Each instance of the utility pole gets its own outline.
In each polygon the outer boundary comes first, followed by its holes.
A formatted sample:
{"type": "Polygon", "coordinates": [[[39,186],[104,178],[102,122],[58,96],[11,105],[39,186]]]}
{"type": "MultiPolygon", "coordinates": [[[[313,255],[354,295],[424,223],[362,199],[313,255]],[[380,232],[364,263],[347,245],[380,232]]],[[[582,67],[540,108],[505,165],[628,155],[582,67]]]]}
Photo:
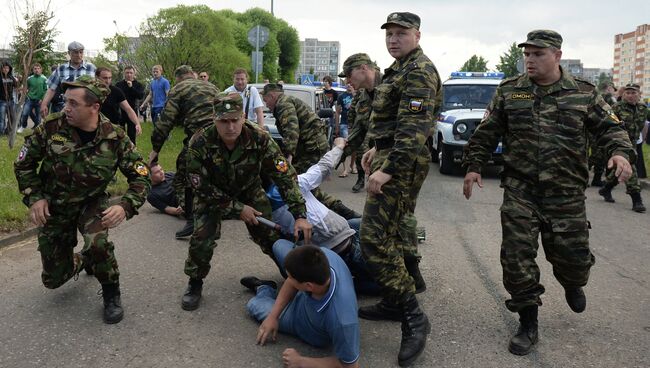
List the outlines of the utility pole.
{"type": "Polygon", "coordinates": [[[274,14],[274,9],[273,11],[274,5],[274,0],[271,0],[271,12],[273,16],[274,14]]]}

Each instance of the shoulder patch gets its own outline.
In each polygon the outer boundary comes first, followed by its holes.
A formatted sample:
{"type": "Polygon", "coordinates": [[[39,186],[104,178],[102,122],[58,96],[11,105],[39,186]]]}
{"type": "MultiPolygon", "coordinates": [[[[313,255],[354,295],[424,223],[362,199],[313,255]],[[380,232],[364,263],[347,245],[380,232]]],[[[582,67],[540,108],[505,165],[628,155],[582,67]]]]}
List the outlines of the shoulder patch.
{"type": "Polygon", "coordinates": [[[134,169],[139,175],[143,176],[147,176],[149,175],[149,171],[146,165],[141,161],[137,161],[134,165],[134,169]]]}
{"type": "Polygon", "coordinates": [[[416,113],[420,113],[423,109],[424,99],[420,98],[413,98],[409,101],[409,105],[408,107],[409,111],[416,113]]]}
{"type": "Polygon", "coordinates": [[[275,163],[275,166],[278,171],[278,172],[285,173],[288,171],[288,164],[285,160],[281,159],[277,159],[275,163]]]}

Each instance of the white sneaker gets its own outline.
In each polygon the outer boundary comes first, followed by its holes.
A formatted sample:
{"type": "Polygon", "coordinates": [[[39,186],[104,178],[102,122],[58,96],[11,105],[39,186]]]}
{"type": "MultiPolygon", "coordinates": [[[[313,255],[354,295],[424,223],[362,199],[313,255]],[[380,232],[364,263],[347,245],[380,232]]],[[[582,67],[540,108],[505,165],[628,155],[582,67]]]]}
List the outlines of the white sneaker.
{"type": "Polygon", "coordinates": [[[17,129],[17,133],[21,133],[25,130],[24,129],[22,126],[17,129]]]}

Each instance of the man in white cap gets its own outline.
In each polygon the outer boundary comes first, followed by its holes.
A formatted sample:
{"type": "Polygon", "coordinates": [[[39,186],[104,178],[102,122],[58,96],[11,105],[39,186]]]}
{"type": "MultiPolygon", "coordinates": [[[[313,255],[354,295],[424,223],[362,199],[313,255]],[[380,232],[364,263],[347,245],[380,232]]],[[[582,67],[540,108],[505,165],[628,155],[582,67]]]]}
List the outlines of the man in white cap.
{"type": "MultiPolygon", "coordinates": [[[[61,92],[59,89],[62,82],[72,82],[83,75],[89,75],[94,77],[96,69],[95,65],[89,62],[83,61],[84,51],[84,45],[77,41],[73,41],[68,46],[68,54],[70,58],[69,62],[61,64],[52,73],[47,82],[48,88],[40,107],[42,117],[46,117],[49,113],[48,106],[50,102],[56,94],[61,92]]],[[[63,104],[61,101],[60,106],[53,106],[52,112],[56,112],[61,111],[63,104]]]]}

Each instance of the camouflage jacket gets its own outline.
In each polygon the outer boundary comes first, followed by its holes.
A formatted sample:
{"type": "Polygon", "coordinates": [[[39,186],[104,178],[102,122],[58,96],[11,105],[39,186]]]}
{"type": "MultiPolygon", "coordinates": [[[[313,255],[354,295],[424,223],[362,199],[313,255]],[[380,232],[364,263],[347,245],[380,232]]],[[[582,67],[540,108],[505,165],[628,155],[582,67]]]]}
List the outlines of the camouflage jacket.
{"type": "Polygon", "coordinates": [[[298,98],[281,93],[276,103],[273,113],[278,131],[283,138],[284,151],[285,155],[291,155],[295,158],[301,156],[304,152],[320,151],[324,152],[328,150],[327,138],[325,131],[325,126],[321,120],[303,101],[298,98]]]}
{"type": "Polygon", "coordinates": [[[345,150],[346,154],[353,149],[365,145],[367,149],[368,135],[367,135],[370,117],[372,110],[372,97],[364,88],[358,90],[351,104],[351,107],[348,113],[348,121],[351,127],[348,138],[348,144],[345,150]]]}
{"type": "Polygon", "coordinates": [[[434,119],[441,104],[441,85],[439,75],[434,65],[418,45],[415,50],[401,59],[396,61],[386,70],[381,84],[375,88],[370,125],[368,132],[372,139],[394,139],[394,144],[387,158],[380,168],[384,173],[393,175],[402,168],[411,167],[413,162],[423,148],[427,137],[434,123],[434,119]]]}
{"type": "Polygon", "coordinates": [[[630,141],[634,145],[638,141],[646,120],[650,120],[650,110],[648,107],[641,103],[634,105],[629,104],[624,101],[620,101],[613,106],[613,110],[621,122],[624,128],[628,133],[630,141]]]}
{"type": "Polygon", "coordinates": [[[245,121],[237,146],[233,151],[229,151],[222,142],[214,125],[201,129],[192,137],[189,146],[187,169],[190,182],[199,201],[212,203],[222,209],[224,213],[230,212],[238,218],[245,204],[237,200],[243,193],[251,193],[263,187],[259,173],[263,172],[270,177],[277,186],[291,213],[295,215],[302,215],[306,213],[305,203],[297,183],[297,176],[294,168],[287,163],[278,146],[268,133],[253,122],[245,121]]]}
{"type": "Polygon", "coordinates": [[[154,152],[160,152],[165,141],[175,125],[183,125],[186,136],[184,140],[184,145],[187,145],[189,140],[196,131],[205,126],[212,123],[213,119],[213,102],[219,91],[213,84],[196,79],[185,79],[177,84],[170,90],[167,101],[159,119],[151,136],[152,148],[154,152]]]}
{"type": "Polygon", "coordinates": [[[94,140],[83,145],[75,128],[69,125],[62,113],[48,115],[45,122],[37,127],[32,135],[27,137],[14,164],[14,168],[20,191],[24,196],[23,202],[29,207],[39,200],[47,199],[50,206],[54,205],[65,206],[81,204],[87,200],[104,194],[118,167],[125,176],[130,186],[119,202],[125,210],[128,219],[137,213],[137,209],[143,205],[150,187],[150,180],[148,170],[136,148],[121,128],[112,124],[101,114],[97,134],[94,140]]]}
{"type": "Polygon", "coordinates": [[[480,173],[481,168],[488,161],[502,136],[504,147],[504,170],[502,174],[502,186],[516,187],[537,196],[570,195],[583,195],[588,180],[587,143],[588,132],[594,136],[598,146],[604,149],[608,157],[616,153],[633,160],[636,155],[626,134],[610,107],[591,83],[574,78],[563,70],[561,79],[553,85],[541,88],[534,84],[526,74],[504,80],[497,89],[483,119],[465,147],[463,165],[470,172],[480,173]]]}

